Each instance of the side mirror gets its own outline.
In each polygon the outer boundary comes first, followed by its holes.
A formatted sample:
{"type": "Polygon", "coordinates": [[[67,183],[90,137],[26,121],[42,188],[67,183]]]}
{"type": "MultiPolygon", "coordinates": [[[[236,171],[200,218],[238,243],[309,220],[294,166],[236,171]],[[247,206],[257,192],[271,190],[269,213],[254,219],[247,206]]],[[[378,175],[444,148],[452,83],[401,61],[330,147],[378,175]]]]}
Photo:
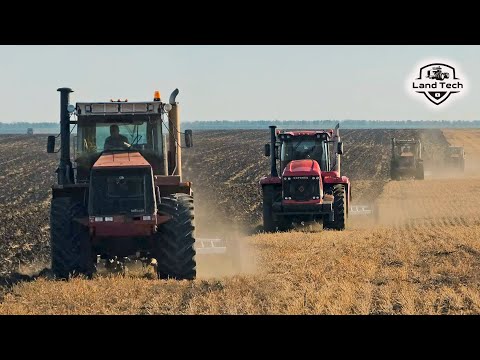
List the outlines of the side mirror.
{"type": "Polygon", "coordinates": [[[270,145],[268,142],[266,145],[265,143],[265,147],[264,154],[267,158],[268,157],[270,156],[270,145]]]}
{"type": "Polygon", "coordinates": [[[55,151],[55,136],[51,135],[52,136],[48,136],[47,141],[47,153],[54,153],[55,151]]]}
{"type": "Polygon", "coordinates": [[[343,155],[343,142],[338,142],[337,145],[337,153],[341,155],[343,155]]]}
{"type": "Polygon", "coordinates": [[[192,130],[185,130],[185,146],[188,148],[193,147],[193,135],[192,130]]]}

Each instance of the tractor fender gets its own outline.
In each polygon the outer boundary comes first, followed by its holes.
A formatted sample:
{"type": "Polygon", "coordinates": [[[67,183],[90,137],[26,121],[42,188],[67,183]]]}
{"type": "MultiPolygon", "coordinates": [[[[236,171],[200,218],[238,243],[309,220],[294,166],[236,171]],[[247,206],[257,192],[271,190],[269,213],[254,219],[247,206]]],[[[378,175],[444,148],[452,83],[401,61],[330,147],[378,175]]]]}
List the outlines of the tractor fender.
{"type": "Polygon", "coordinates": [[[52,198],[69,197],[78,201],[84,203],[86,196],[87,191],[88,193],[88,184],[72,184],[60,185],[56,184],[52,186],[52,198]]]}
{"type": "Polygon", "coordinates": [[[265,176],[261,178],[259,182],[260,186],[271,185],[281,185],[282,181],[280,177],[265,176]]]}
{"type": "Polygon", "coordinates": [[[348,207],[350,203],[352,198],[351,193],[351,184],[349,178],[345,176],[338,177],[336,176],[328,176],[328,175],[323,178],[323,183],[326,184],[333,185],[337,184],[341,184],[345,185],[347,193],[347,199],[348,205],[347,203],[348,207]]]}

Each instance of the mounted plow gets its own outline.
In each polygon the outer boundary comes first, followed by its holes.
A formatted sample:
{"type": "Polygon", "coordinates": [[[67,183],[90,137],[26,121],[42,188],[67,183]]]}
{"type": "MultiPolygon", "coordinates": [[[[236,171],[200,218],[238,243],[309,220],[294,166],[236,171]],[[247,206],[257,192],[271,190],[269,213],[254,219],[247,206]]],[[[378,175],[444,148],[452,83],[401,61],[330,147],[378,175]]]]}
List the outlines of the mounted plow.
{"type": "Polygon", "coordinates": [[[200,237],[196,238],[195,247],[198,267],[201,273],[205,276],[211,276],[240,273],[248,270],[245,264],[252,260],[247,256],[246,237],[242,232],[231,228],[229,231],[223,231],[212,238],[204,237],[200,237]]]}
{"type": "Polygon", "coordinates": [[[354,216],[361,216],[359,215],[366,216],[373,215],[374,212],[372,206],[368,205],[352,205],[349,210],[349,215],[354,216]]]}
{"type": "Polygon", "coordinates": [[[196,255],[223,254],[227,254],[227,241],[223,239],[213,238],[215,239],[201,238],[197,238],[195,243],[196,255]]]}

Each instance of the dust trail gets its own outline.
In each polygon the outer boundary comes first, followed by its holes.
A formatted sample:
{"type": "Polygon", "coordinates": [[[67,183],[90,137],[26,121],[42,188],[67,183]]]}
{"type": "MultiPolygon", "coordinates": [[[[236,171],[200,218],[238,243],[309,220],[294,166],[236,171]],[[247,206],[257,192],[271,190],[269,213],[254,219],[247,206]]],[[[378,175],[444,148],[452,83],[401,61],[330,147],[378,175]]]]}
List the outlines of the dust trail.
{"type": "Polygon", "coordinates": [[[444,129],[443,133],[450,145],[464,147],[465,155],[465,176],[480,176],[480,129],[444,129]]]}
{"type": "Polygon", "coordinates": [[[477,205],[480,200],[480,194],[478,182],[467,178],[461,179],[440,179],[419,181],[415,180],[393,181],[386,186],[382,195],[377,201],[378,214],[376,219],[378,225],[387,225],[397,227],[427,226],[440,227],[447,225],[474,225],[478,223],[478,212],[477,205]]]}
{"type": "Polygon", "coordinates": [[[229,276],[238,274],[255,273],[257,264],[255,253],[249,245],[247,237],[256,231],[253,227],[249,227],[238,221],[235,221],[233,215],[230,220],[228,214],[222,211],[214,201],[212,196],[208,196],[206,192],[196,188],[195,207],[195,217],[196,237],[201,238],[222,239],[226,241],[227,253],[225,254],[197,255],[197,277],[201,278],[220,277],[229,276]]]}

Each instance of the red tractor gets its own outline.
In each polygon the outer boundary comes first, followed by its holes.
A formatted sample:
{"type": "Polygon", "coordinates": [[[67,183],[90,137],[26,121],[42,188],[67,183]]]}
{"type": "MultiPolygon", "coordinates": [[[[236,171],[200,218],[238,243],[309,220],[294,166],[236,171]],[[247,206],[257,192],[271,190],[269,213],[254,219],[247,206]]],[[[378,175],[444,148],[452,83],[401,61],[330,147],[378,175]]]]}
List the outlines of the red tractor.
{"type": "MultiPolygon", "coordinates": [[[[52,271],[57,278],[67,278],[72,274],[82,274],[90,276],[95,272],[97,263],[103,260],[107,268],[117,267],[132,259],[151,263],[155,266],[159,278],[192,279],[196,277],[196,254],[201,247],[204,253],[220,251],[213,246],[203,247],[195,239],[195,228],[192,183],[182,180],[179,109],[176,99],[178,88],[172,93],[168,102],[161,101],[159,92],[155,92],[154,100],[141,102],[116,101],[104,102],[79,102],[74,105],[69,103],[70,88],[60,88],[61,98],[60,105],[61,145],[59,166],[57,170],[58,184],[52,185],[51,214],[50,218],[52,271]],[[76,125],[77,133],[73,162],[70,155],[71,125],[76,125]],[[164,128],[168,134],[162,136],[164,128]]],[[[48,136],[47,153],[55,153],[55,136],[48,136]]],[[[185,130],[184,147],[192,147],[192,131],[185,130]]]]}
{"type": "Polygon", "coordinates": [[[270,126],[271,136],[271,142],[265,145],[265,156],[271,156],[271,173],[260,180],[263,196],[263,220],[264,230],[269,232],[288,229],[293,222],[315,221],[322,222],[324,229],[344,230],[346,227],[351,197],[351,188],[349,178],[340,174],[340,157],[343,153],[343,144],[340,140],[339,131],[339,124],[332,130],[276,130],[276,126],[270,126]],[[277,159],[280,165],[280,177],[277,168],[277,159]]]}

